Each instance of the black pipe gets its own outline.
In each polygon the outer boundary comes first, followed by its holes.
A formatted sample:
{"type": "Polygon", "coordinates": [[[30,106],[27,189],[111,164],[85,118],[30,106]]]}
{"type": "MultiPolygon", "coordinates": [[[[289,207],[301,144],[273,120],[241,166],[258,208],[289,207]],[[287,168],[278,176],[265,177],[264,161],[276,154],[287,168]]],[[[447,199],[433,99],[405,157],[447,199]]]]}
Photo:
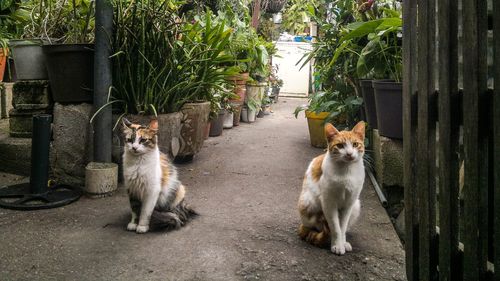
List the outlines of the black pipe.
{"type": "Polygon", "coordinates": [[[30,191],[33,194],[39,194],[47,191],[48,176],[49,168],[49,151],[50,143],[51,121],[51,115],[47,114],[41,114],[33,117],[32,143],[31,154],[31,160],[30,191]]]}
{"type": "MultiPolygon", "coordinates": [[[[112,84],[112,75],[110,58],[112,50],[111,44],[113,24],[113,8],[110,0],[96,0],[95,33],[94,79],[94,113],[108,102],[108,96],[109,90],[112,84]]],[[[94,144],[93,142],[94,151],[93,155],[96,162],[111,162],[112,140],[112,112],[110,106],[106,106],[95,118],[94,125],[94,144]]]]}

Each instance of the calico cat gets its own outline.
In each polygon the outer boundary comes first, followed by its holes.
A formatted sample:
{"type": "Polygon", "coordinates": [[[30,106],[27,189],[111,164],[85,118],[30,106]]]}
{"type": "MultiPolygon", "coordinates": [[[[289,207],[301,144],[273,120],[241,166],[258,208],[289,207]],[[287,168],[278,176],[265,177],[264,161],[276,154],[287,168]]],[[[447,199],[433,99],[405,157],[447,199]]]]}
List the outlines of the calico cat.
{"type": "Polygon", "coordinates": [[[165,154],[160,152],[157,143],[158,121],[153,119],[148,126],[134,124],[123,117],[123,129],[125,144],[123,156],[123,165],[124,183],[127,188],[132,212],[131,220],[126,229],[138,233],[145,233],[149,230],[151,217],[161,226],[179,228],[197,213],[186,205],[184,201],[186,189],[178,179],[176,169],[168,160],[165,154]]]}
{"type": "Polygon", "coordinates": [[[365,175],[363,159],[364,147],[365,124],[362,120],[350,131],[339,131],[331,124],[325,124],[325,131],[328,143],[328,148],[327,152],[313,159],[306,172],[298,205],[302,223],[299,228],[299,236],[311,244],[322,247],[327,245],[330,239],[331,250],[334,254],[343,255],[347,251],[353,251],[350,243],[346,241],[346,233],[348,229],[359,217],[360,209],[360,203],[359,196],[363,186],[365,175]]]}

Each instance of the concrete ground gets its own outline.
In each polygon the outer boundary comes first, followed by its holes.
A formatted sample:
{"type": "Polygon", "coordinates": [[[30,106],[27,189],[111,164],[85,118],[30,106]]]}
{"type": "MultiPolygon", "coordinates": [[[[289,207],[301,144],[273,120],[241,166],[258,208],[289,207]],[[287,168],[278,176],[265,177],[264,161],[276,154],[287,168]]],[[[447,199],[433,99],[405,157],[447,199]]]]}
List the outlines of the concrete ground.
{"type": "MultiPolygon", "coordinates": [[[[296,207],[304,172],[309,161],[323,150],[310,147],[306,119],[301,115],[297,120],[292,115],[293,109],[306,100],[280,98],[280,102],[274,106],[274,113],[252,124],[244,124],[224,132],[222,136],[207,140],[203,149],[190,164],[178,165],[181,179],[188,188],[187,200],[201,215],[179,231],[158,231],[141,235],[124,230],[129,218],[128,198],[122,186],[113,197],[97,199],[82,198],[77,202],[61,208],[28,212],[0,209],[0,280],[293,280],[405,280],[403,249],[387,216],[367,180],[362,195],[362,216],[349,235],[354,250],[344,256],[335,256],[327,249],[316,248],[300,240],[296,233],[299,219],[296,207]]],[[[0,186],[23,178],[0,173],[0,186]]]]}

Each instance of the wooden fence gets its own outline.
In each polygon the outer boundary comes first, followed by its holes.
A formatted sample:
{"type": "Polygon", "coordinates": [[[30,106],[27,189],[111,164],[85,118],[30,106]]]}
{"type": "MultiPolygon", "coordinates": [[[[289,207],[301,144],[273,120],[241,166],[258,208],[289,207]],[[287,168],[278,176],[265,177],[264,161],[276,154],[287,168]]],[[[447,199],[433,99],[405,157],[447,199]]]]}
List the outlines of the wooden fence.
{"type": "Polygon", "coordinates": [[[403,0],[403,57],[404,63],[403,88],[404,160],[405,184],[406,261],[408,280],[445,280],[456,281],[500,280],[500,85],[493,86],[493,81],[500,81],[500,0],[403,0]],[[463,164],[463,188],[460,169],[463,164]]]}

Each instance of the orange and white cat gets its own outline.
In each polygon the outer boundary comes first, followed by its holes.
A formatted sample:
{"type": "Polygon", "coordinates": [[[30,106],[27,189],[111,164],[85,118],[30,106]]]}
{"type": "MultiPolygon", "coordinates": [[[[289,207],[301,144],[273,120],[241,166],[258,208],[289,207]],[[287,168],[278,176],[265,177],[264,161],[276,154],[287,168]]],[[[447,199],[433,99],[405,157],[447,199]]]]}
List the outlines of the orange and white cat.
{"type": "Polygon", "coordinates": [[[325,246],[330,242],[331,250],[334,254],[343,255],[347,251],[352,251],[352,246],[346,239],[346,233],[348,229],[357,219],[360,213],[360,202],[359,197],[364,183],[365,173],[363,160],[364,150],[365,122],[361,121],[350,131],[339,131],[331,124],[325,124],[325,131],[328,143],[328,148],[327,152],[313,159],[306,172],[298,205],[302,223],[299,228],[299,236],[314,245],[325,246]]]}
{"type": "Polygon", "coordinates": [[[168,160],[165,154],[160,152],[157,142],[158,121],[153,119],[148,126],[133,124],[123,117],[123,131],[125,139],[125,146],[123,156],[123,166],[124,182],[128,192],[132,214],[131,220],[126,229],[140,233],[148,232],[151,216],[162,226],[179,228],[197,213],[184,203],[185,187],[178,179],[176,169],[168,160]]]}

